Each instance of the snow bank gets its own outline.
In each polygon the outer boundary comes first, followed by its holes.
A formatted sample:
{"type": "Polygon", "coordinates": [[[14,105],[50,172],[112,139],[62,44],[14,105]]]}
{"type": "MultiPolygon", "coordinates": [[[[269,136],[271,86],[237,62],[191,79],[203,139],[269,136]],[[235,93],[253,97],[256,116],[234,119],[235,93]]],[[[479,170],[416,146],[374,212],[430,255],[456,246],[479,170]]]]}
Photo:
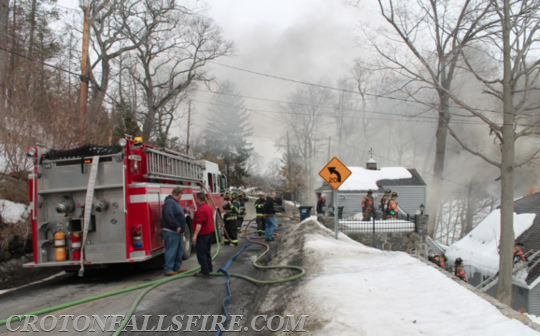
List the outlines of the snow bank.
{"type": "MultiPolygon", "coordinates": [[[[446,254],[449,260],[453,262],[456,258],[461,257],[465,265],[472,266],[484,275],[493,275],[498,271],[499,261],[498,246],[500,238],[500,209],[497,209],[492,212],[465,237],[452,245],[447,249],[446,254]]],[[[514,213],[514,233],[517,238],[524,232],[531,227],[535,218],[536,214],[518,214],[514,213]]]]}
{"type": "Polygon", "coordinates": [[[4,222],[9,223],[16,223],[22,221],[28,217],[27,207],[25,204],[15,203],[8,200],[0,200],[0,214],[4,222]]]}
{"type": "Polygon", "coordinates": [[[266,310],[272,304],[285,306],[277,306],[283,314],[309,315],[304,326],[308,335],[398,335],[402,336],[415,335],[438,336],[452,335],[505,336],[512,335],[531,336],[539,334],[516,320],[508,319],[492,305],[432,267],[404,253],[380,251],[360,244],[341,234],[339,242],[332,238],[333,233],[311,218],[288,230],[279,255],[287,256],[296,255],[307,271],[307,275],[295,284],[295,289],[273,288],[264,304],[266,310]]]}
{"type": "Polygon", "coordinates": [[[405,168],[399,167],[385,167],[378,170],[370,170],[360,167],[348,167],[352,173],[350,177],[339,187],[339,190],[344,191],[358,190],[379,189],[377,183],[379,180],[390,179],[404,179],[412,177],[411,173],[405,168]]]}
{"type": "Polygon", "coordinates": [[[539,317],[535,315],[525,313],[526,316],[534,322],[538,324],[540,324],[540,317],[539,317]]]}

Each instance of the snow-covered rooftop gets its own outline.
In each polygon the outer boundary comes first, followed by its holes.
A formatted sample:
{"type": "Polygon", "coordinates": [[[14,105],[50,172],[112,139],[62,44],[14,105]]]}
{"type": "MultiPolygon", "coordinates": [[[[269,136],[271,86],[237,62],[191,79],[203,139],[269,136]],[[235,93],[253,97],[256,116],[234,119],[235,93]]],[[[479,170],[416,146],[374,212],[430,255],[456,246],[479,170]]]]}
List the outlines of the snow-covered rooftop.
{"type": "Polygon", "coordinates": [[[386,180],[405,179],[412,178],[412,174],[405,168],[401,167],[384,167],[379,170],[369,170],[362,167],[348,167],[352,174],[339,188],[340,191],[346,191],[375,189],[379,189],[377,182],[381,180],[386,180]]]}
{"type": "MultiPolygon", "coordinates": [[[[448,259],[452,261],[459,257],[463,258],[464,265],[468,265],[473,267],[484,275],[493,275],[498,271],[499,261],[498,247],[500,238],[500,209],[497,209],[492,212],[466,236],[449,247],[446,252],[448,259]]],[[[531,214],[527,213],[519,214],[514,213],[514,229],[515,237],[519,237],[524,232],[531,227],[537,214],[531,214]]]]}

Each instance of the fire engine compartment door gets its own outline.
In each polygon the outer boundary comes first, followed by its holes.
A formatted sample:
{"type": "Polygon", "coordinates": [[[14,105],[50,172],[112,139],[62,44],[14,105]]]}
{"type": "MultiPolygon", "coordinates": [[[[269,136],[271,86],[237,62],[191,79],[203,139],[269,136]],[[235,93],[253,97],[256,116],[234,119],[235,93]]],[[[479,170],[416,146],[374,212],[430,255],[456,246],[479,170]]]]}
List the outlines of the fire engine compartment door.
{"type": "Polygon", "coordinates": [[[147,201],[148,213],[148,228],[150,236],[150,245],[151,251],[155,251],[164,247],[162,239],[160,234],[161,232],[161,223],[162,207],[162,203],[159,191],[152,191],[148,190],[147,195],[148,203],[147,201]]]}

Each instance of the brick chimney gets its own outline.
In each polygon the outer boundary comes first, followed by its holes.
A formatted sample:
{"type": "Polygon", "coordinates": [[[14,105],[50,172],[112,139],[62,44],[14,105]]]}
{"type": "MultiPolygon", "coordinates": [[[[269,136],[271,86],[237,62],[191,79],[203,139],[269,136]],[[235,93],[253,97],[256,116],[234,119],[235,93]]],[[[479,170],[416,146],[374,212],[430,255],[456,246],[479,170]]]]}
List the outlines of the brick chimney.
{"type": "Polygon", "coordinates": [[[369,170],[377,170],[377,162],[372,158],[370,158],[366,163],[366,169],[369,170]]]}

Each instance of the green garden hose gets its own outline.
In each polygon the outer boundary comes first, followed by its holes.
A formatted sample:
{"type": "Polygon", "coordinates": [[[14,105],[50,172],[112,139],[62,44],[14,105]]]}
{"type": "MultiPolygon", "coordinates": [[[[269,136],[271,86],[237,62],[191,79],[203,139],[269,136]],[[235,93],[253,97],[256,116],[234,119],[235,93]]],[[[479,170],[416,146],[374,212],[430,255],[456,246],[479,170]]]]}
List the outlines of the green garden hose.
{"type": "MultiPolygon", "coordinates": [[[[30,315],[40,315],[52,312],[88,302],[140,289],[146,288],[136,299],[126,317],[121,325],[114,334],[114,336],[119,335],[130,319],[139,303],[146,294],[157,287],[165,283],[182,278],[190,277],[194,275],[193,273],[198,270],[200,265],[185,272],[163,279],[156,280],[151,282],[90,297],[60,305],[29,313],[13,318],[12,321],[19,321],[30,315]]],[[[246,235],[246,239],[254,244],[265,246],[266,250],[256,258],[252,265],[259,269],[293,269],[301,272],[293,276],[281,279],[264,281],[255,279],[244,275],[231,273],[230,276],[243,279],[258,284],[276,284],[295,280],[300,278],[305,275],[305,271],[302,267],[286,265],[266,266],[259,265],[258,262],[266,256],[270,249],[269,245],[259,242],[252,241],[246,235]]],[[[214,260],[219,254],[221,245],[217,242],[217,249],[211,260],[214,260]]],[[[293,217],[275,214],[276,216],[290,218],[297,221],[300,221],[293,217]]],[[[0,320],[0,325],[5,325],[9,319],[0,320]]],[[[215,230],[216,237],[216,241],[219,242],[218,230],[215,230]]],[[[253,218],[246,226],[246,231],[249,226],[256,218],[253,218]]],[[[223,273],[210,273],[216,276],[223,276],[223,273]]]]}

